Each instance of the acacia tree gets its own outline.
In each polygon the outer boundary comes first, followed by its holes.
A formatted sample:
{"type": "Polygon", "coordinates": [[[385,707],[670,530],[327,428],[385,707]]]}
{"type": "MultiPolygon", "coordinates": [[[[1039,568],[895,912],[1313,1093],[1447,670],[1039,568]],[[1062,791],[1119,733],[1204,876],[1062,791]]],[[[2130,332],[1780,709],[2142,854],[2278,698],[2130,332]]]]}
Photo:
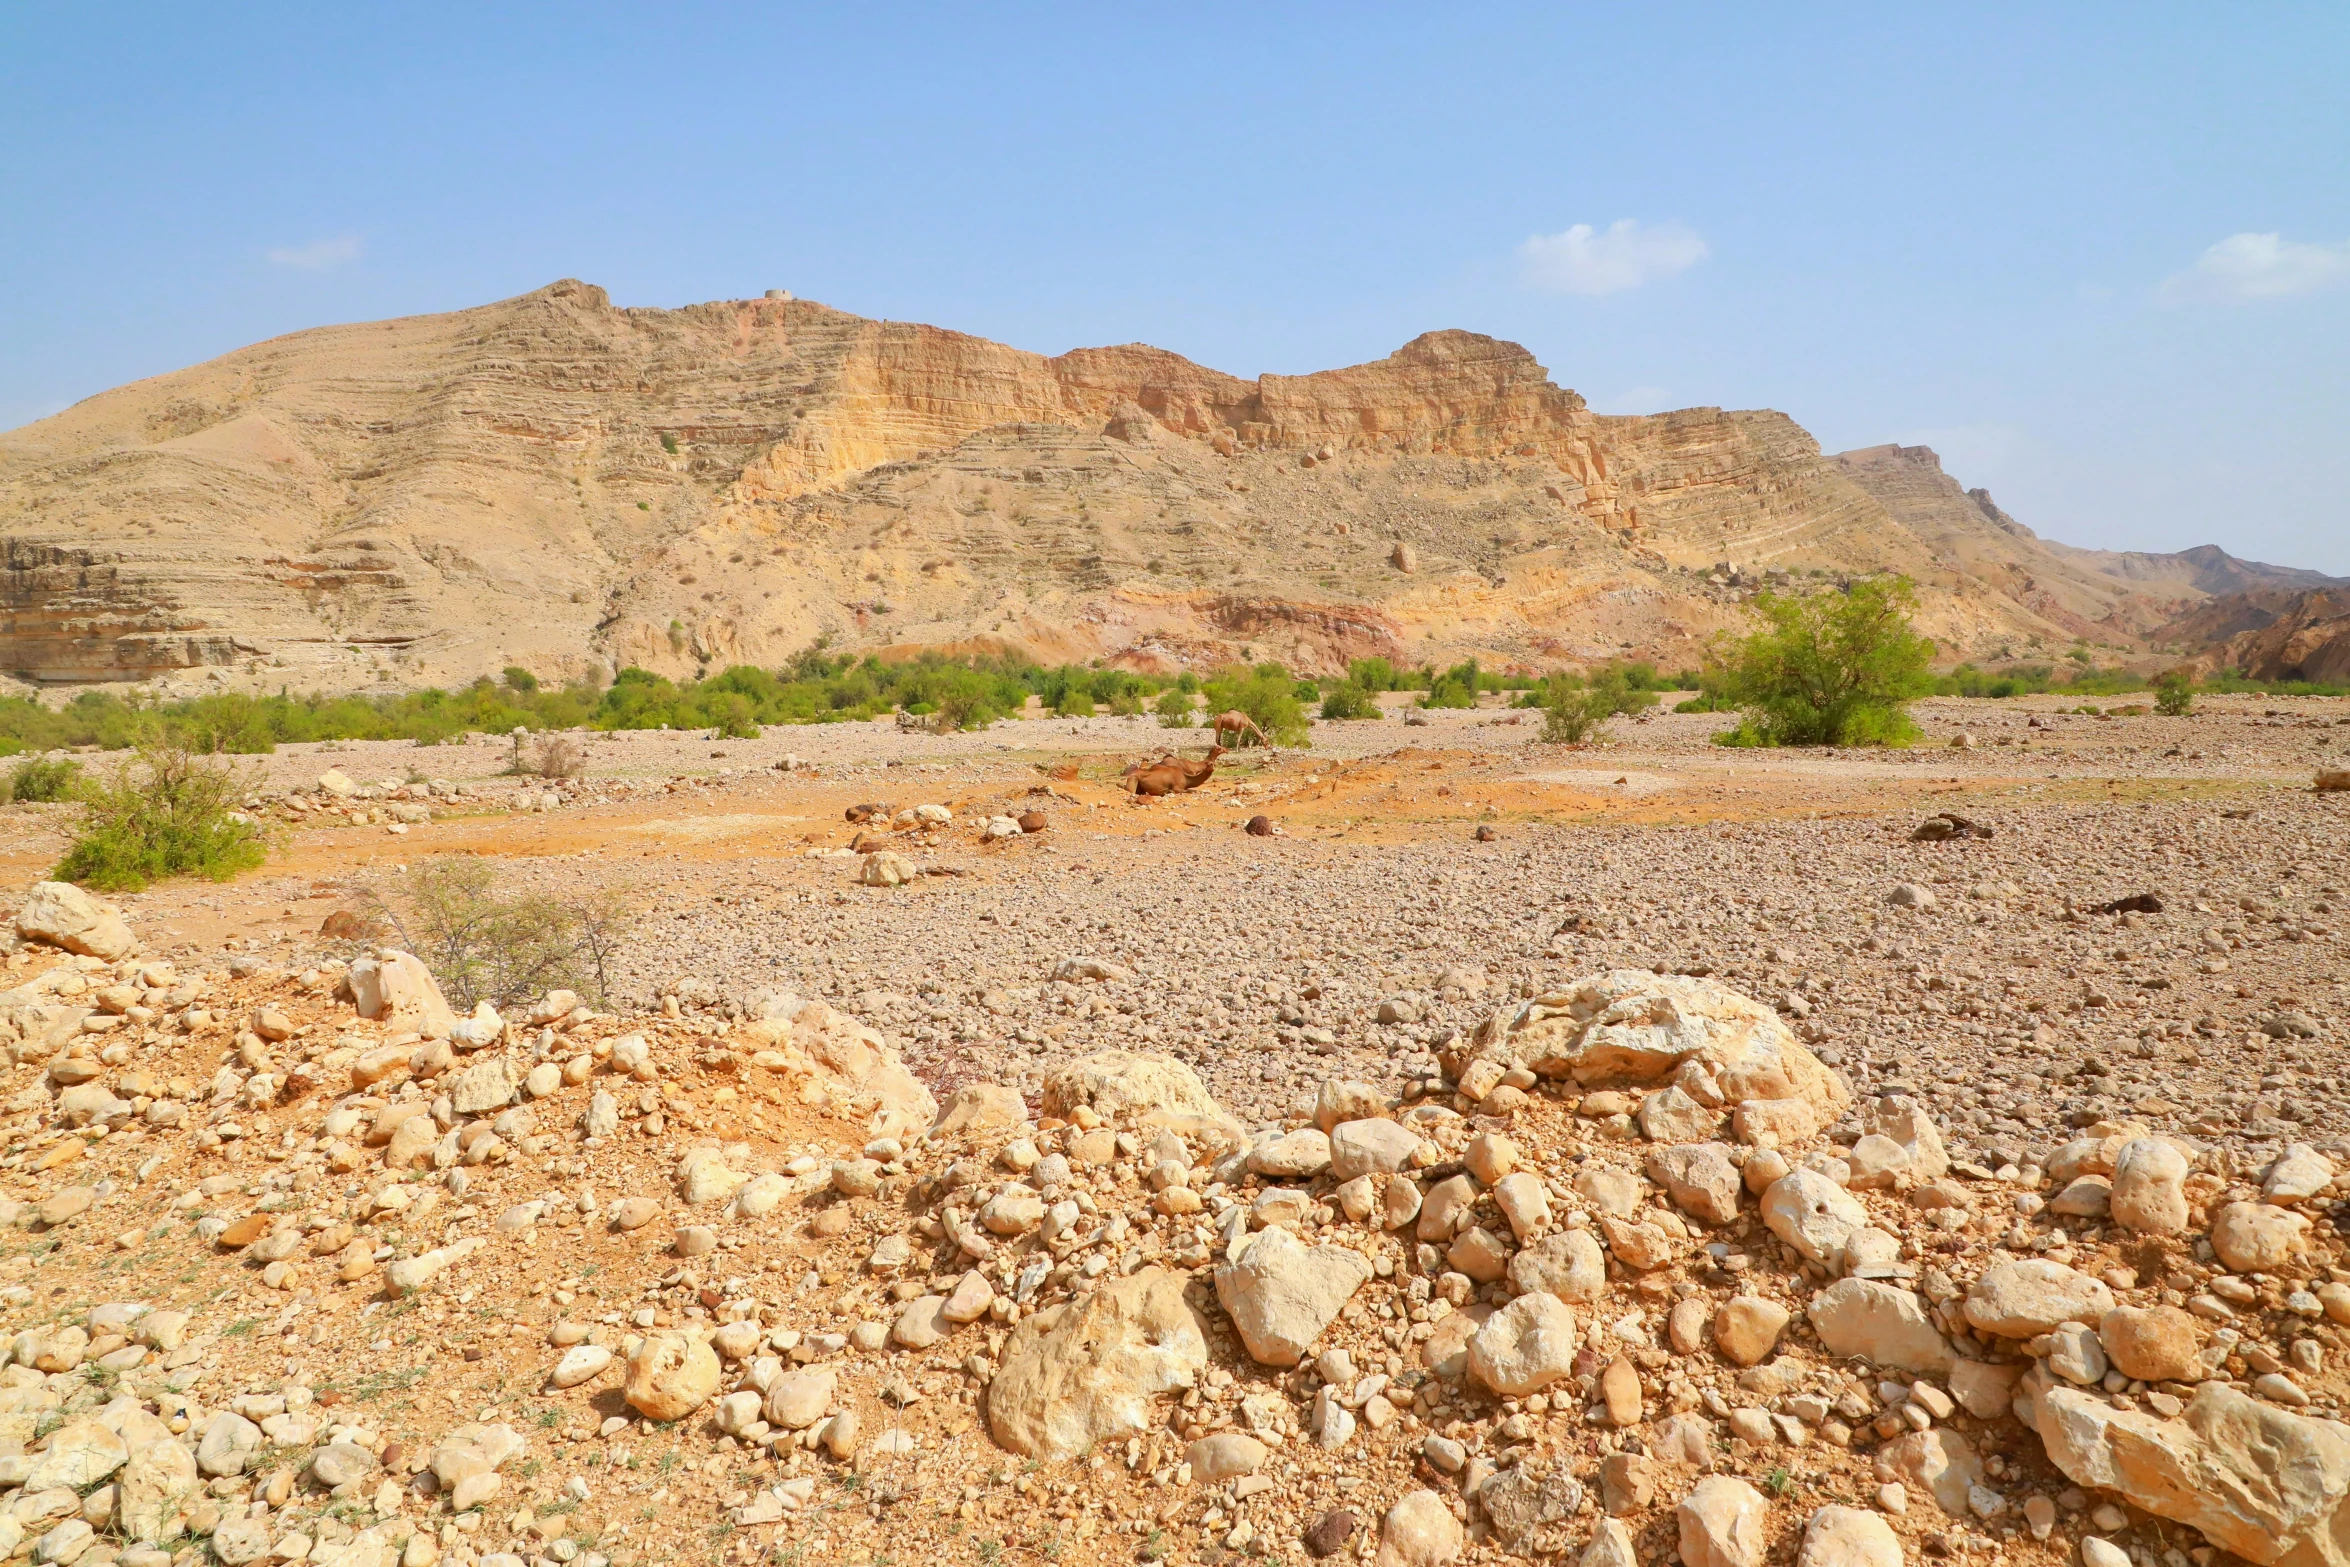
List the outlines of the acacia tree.
{"type": "Polygon", "coordinates": [[[1928,669],[1936,644],[1916,632],[1910,619],[1918,604],[1914,584],[1904,577],[1858,580],[1842,591],[1799,596],[1763,595],[1756,606],[1769,624],[1737,644],[1729,661],[1726,693],[1745,716],[1737,729],[1719,738],[1733,745],[1904,745],[1918,735],[1907,705],[1929,691],[1928,669]]]}

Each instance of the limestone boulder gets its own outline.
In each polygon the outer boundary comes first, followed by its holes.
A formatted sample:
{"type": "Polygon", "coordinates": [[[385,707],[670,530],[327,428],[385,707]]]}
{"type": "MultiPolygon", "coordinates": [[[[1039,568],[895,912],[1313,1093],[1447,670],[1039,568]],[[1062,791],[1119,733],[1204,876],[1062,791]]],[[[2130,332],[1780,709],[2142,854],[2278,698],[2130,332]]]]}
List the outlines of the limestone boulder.
{"type": "Polygon", "coordinates": [[[1934,1324],[1923,1301],[1913,1292],[1876,1281],[1848,1277],[1815,1292],[1805,1311],[1825,1350],[1838,1357],[1862,1359],[1882,1367],[1940,1378],[1949,1371],[1954,1357],[1948,1342],[1934,1324]]]}
{"type": "Polygon", "coordinates": [[[1447,1567],[1461,1556],[1466,1542],[1466,1532],[1442,1495],[1426,1489],[1407,1493],[1392,1506],[1383,1519],[1374,1567],[1447,1567]]]}
{"type": "Polygon", "coordinates": [[[688,1333],[664,1332],[646,1335],[629,1359],[624,1394],[627,1405],[650,1419],[665,1422],[681,1419],[700,1408],[717,1392],[723,1371],[718,1356],[706,1340],[688,1333]]]}
{"type": "Polygon", "coordinates": [[[1524,1461],[1502,1471],[1476,1492],[1496,1543],[1520,1557],[1550,1557],[1566,1548],[1574,1531],[1574,1520],[1584,1501],[1584,1488],[1563,1466],[1524,1461]]]}
{"type": "Polygon", "coordinates": [[[137,942],[116,906],[106,903],[69,882],[45,881],[34,884],[16,915],[15,928],[19,937],[58,947],[75,954],[114,961],[136,952],[137,942]]]}
{"type": "Polygon", "coordinates": [[[1967,1322],[1978,1331],[2021,1340],[2047,1332],[2066,1321],[2097,1322],[2115,1306],[2111,1291],[2101,1280],[2061,1264],[2038,1259],[2001,1261],[1985,1271],[1968,1292],[1964,1309],[1967,1322]]]}
{"type": "Polygon", "coordinates": [[[2225,1266],[2236,1273],[2279,1272],[2307,1251],[2309,1219],[2292,1209],[2264,1202],[2238,1202],[2225,1205],[2214,1218],[2209,1236],[2213,1250],[2225,1266]]]}
{"type": "Polygon", "coordinates": [[[1294,1366],[1374,1270],[1362,1253],[1340,1245],[1306,1246],[1287,1229],[1274,1226],[1245,1239],[1238,1254],[1215,1269],[1216,1296],[1232,1320],[1252,1358],[1266,1365],[1294,1366]]]}
{"type": "Polygon", "coordinates": [[[1212,1132],[1237,1135],[1239,1124],[1212,1096],[1187,1064],[1170,1056],[1105,1050],[1062,1065],[1046,1075],[1040,1097],[1042,1113],[1066,1120],[1078,1106],[1089,1108],[1109,1122],[1168,1126],[1179,1133],[1212,1132]]]}
{"type": "Polygon", "coordinates": [[[1970,1517],[1970,1490],[1983,1482],[1983,1467],[1965,1436],[1940,1427],[1907,1434],[1879,1450],[1876,1468],[1881,1479],[1898,1481],[1929,1493],[1945,1513],[1957,1519],[1970,1517]]]}
{"type": "Polygon", "coordinates": [[[1675,1510],[1683,1567],[1761,1567],[1767,1556],[1769,1506],[1762,1494],[1747,1482],[1723,1474],[1703,1477],[1675,1510]]]}
{"type": "Polygon", "coordinates": [[[1832,1265],[1855,1234],[1870,1226],[1867,1209],[1826,1174],[1807,1168],[1796,1168],[1769,1186],[1761,1197],[1761,1215],[1771,1232],[1812,1262],[1832,1265]]]}
{"type": "Polygon", "coordinates": [[[2106,1313],[2095,1325],[2106,1357],[2124,1376],[2145,1381],[2200,1381],[2204,1375],[2201,1359],[2202,1333],[2197,1320],[2187,1312],[2166,1304],[2148,1307],[2120,1306],[2106,1313]]]}
{"type": "Polygon", "coordinates": [[[2262,1200],[2270,1204],[2293,1205],[2310,1201],[2328,1190],[2337,1174],[2331,1162],[2306,1143],[2294,1143],[2267,1168],[2262,1180],[2262,1200]]]}
{"type": "Polygon", "coordinates": [[[356,959],[345,976],[359,1016],[435,1038],[447,1038],[457,1019],[425,964],[410,953],[387,948],[374,955],[356,959]]]}
{"type": "Polygon", "coordinates": [[[1731,1160],[1728,1149],[1717,1142],[1674,1145],[1652,1151],[1647,1162],[1647,1175],[1667,1192],[1678,1207],[1703,1222],[1717,1226],[1734,1222],[1738,1216],[1742,1177],[1739,1166],[1731,1160]]]}
{"type": "Polygon", "coordinates": [[[2115,1161],[2108,1203],[2113,1222],[2141,1233],[2172,1234],[2185,1230],[2190,1212],[2183,1184],[2191,1166],[2186,1156],[2174,1143],[2158,1138],[2136,1138],[2125,1143],[2115,1161]]]}
{"type": "Polygon", "coordinates": [[[1388,1118],[1350,1120],[1338,1124],[1328,1132],[1330,1153],[1329,1172],[1333,1179],[1341,1182],[1369,1174],[1395,1173],[1409,1168],[1416,1154],[1420,1139],[1406,1127],[1388,1118]]]}
{"type": "Polygon", "coordinates": [[[1022,1124],[1027,1118],[1026,1103],[1018,1091],[1000,1084],[973,1083],[963,1086],[952,1096],[932,1129],[935,1135],[947,1137],[1008,1129],[1022,1124]]]}
{"type": "Polygon", "coordinates": [[[2065,1387],[2051,1388],[2036,1399],[2038,1430],[2050,1459],[2077,1485],[2114,1493],[2135,1508],[2195,1529],[2214,1545],[2264,1567],[2341,1567],[2350,1562],[2350,1426],[2288,1412],[2215,1381],[2205,1381],[2178,1420],[2166,1420],[2146,1410],[2117,1408],[2101,1396],[2065,1387]]]}
{"type": "Polygon", "coordinates": [[[1468,1367],[1478,1381],[1502,1398],[1523,1397],[1538,1392],[1572,1373],[1579,1345],[1574,1311],[1555,1295],[1537,1291],[1520,1295],[1494,1313],[1475,1334],[1468,1346],[1468,1367]]]}
{"type": "Polygon", "coordinates": [[[1045,1308],[1022,1320],[1013,1331],[986,1394],[986,1416],[994,1441],[1012,1452],[1053,1462],[1072,1459],[1098,1443],[1147,1431],[1159,1422],[1154,1402],[1160,1395],[1192,1386],[1209,1361],[1204,1331],[1185,1295],[1185,1274],[1148,1266],[1065,1305],[1045,1308]]]}
{"type": "Polygon", "coordinates": [[[1522,1294],[1540,1290],[1569,1303],[1585,1303],[1599,1299],[1607,1284],[1606,1258],[1597,1240],[1585,1229],[1556,1230],[1511,1257],[1506,1273],[1512,1286],[1522,1294]]]}
{"type": "Polygon", "coordinates": [[[1796,1567],[1901,1567],[1903,1557],[1899,1538],[1881,1515],[1864,1509],[1842,1505],[1831,1505],[1818,1508],[1807,1523],[1796,1560],[1796,1567]]]}

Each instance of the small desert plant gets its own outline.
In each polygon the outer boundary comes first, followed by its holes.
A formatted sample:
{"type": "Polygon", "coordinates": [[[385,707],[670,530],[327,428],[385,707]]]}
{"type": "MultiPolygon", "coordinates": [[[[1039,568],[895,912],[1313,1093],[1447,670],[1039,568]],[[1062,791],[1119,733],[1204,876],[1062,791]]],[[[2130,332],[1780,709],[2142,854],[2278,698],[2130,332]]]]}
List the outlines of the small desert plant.
{"type": "Polygon", "coordinates": [[[1175,688],[1171,688],[1160,695],[1155,705],[1159,726],[1167,728],[1190,728],[1195,726],[1194,700],[1191,694],[1175,688]]]}
{"type": "Polygon", "coordinates": [[[635,912],[626,889],[607,889],[582,897],[566,898],[528,893],[512,897],[500,895],[491,866],[475,858],[444,858],[426,862],[411,873],[399,901],[378,899],[371,912],[407,949],[422,959],[451,998],[466,1009],[484,1000],[501,1005],[563,987],[604,994],[635,912]]]}
{"type": "Polygon", "coordinates": [[[756,710],[750,700],[739,692],[720,692],[705,704],[712,721],[712,737],[719,739],[758,739],[763,731],[756,720],[756,710]]]}
{"type": "Polygon", "coordinates": [[[1054,710],[1057,716],[1069,718],[1090,718],[1096,714],[1096,704],[1091,694],[1072,684],[1063,693],[1056,704],[1054,710]]]}
{"type": "Polygon", "coordinates": [[[1552,676],[1540,690],[1540,706],[1546,715],[1541,741],[1556,744],[1580,744],[1593,737],[1615,716],[1639,710],[1656,702],[1654,692],[1633,690],[1621,671],[1611,668],[1603,670],[1586,683],[1571,675],[1552,676]]]}
{"type": "Polygon", "coordinates": [[[1358,683],[1350,680],[1335,685],[1322,696],[1319,717],[1324,720],[1345,720],[1374,719],[1380,716],[1380,710],[1371,693],[1358,683]]]}
{"type": "Polygon", "coordinates": [[[35,758],[21,761],[0,784],[0,800],[12,799],[19,802],[56,802],[70,798],[82,773],[80,766],[68,758],[35,758]]]}
{"type": "Polygon", "coordinates": [[[89,806],[74,841],[52,875],[104,891],[136,891],[163,877],[193,873],[221,882],[263,863],[267,848],[260,827],[234,807],[246,791],[246,782],[228,767],[207,761],[180,747],[149,747],[118,767],[108,781],[84,785],[81,794],[89,806]]]}
{"type": "Polygon", "coordinates": [[[2154,686],[2156,711],[2165,716],[2189,716],[2193,711],[2194,696],[2191,671],[2184,668],[2175,668],[2164,672],[2155,679],[2154,686]]]}

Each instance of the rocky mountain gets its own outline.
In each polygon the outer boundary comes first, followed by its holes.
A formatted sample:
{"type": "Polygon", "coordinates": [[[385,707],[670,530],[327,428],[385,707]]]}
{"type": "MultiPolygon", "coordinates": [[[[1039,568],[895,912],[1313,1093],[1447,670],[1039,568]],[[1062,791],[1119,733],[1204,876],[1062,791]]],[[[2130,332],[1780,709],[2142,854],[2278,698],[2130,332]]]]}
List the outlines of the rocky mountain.
{"type": "Polygon", "coordinates": [[[1363,655],[1544,664],[1626,655],[1687,662],[1772,575],[1901,569],[1925,586],[1928,628],[1954,652],[2056,652],[2080,637],[2127,647],[2235,587],[2306,589],[2325,579],[2237,562],[2214,548],[2178,556],[2107,555],[2047,543],[1944,474],[1930,450],[1887,446],[1831,457],[1783,413],[1702,408],[1639,418],[1596,415],[1516,345],[1460,331],[1427,333],[1376,363],[1300,376],[1232,377],[1142,344],[1039,355],[924,325],[869,320],[779,294],[672,310],[614,308],[599,287],[570,280],[473,311],[304,331],[100,395],[0,439],[0,669],[37,682],[358,689],[460,680],[518,663],[549,679],[637,664],[670,672],[780,659],[822,637],[841,648],[998,647],[1164,668],[1270,656],[1318,672],[1363,655]]]}

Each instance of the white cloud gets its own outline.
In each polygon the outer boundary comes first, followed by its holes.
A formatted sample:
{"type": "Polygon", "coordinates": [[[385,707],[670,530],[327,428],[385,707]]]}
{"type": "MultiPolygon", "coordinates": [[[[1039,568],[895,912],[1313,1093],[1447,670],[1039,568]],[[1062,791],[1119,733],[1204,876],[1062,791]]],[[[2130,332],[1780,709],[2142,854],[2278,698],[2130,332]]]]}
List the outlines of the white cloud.
{"type": "Polygon", "coordinates": [[[1684,271],[1709,255],[1709,247],[1699,235],[1676,222],[1645,226],[1633,219],[1621,219],[1602,231],[1580,223],[1557,235],[1529,237],[1518,249],[1526,284],[1539,289],[1588,296],[1600,296],[1636,287],[1652,279],[1684,271]]]}
{"type": "Polygon", "coordinates": [[[308,271],[329,271],[358,260],[362,253],[362,244],[357,236],[345,235],[315,241],[304,246],[272,248],[265,254],[272,265],[308,271]]]}
{"type": "Polygon", "coordinates": [[[2164,280],[2154,292],[2163,303],[2233,302],[2307,294],[2350,281],[2350,241],[2334,244],[2286,241],[2279,233],[2236,233],[2206,249],[2190,267],[2164,280]]]}

